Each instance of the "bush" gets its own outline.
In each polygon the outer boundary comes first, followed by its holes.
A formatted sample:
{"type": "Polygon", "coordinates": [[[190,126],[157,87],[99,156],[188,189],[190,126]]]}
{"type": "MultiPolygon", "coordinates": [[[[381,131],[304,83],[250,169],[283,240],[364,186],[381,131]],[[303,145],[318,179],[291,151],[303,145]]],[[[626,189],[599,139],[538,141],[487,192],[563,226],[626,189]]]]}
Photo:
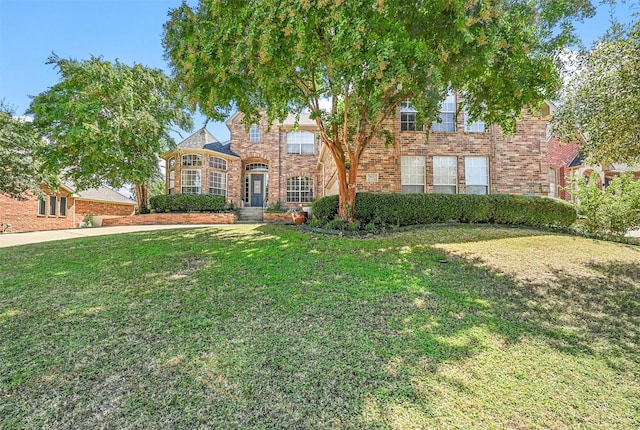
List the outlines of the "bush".
{"type": "MultiPolygon", "coordinates": [[[[356,197],[355,217],[361,225],[370,229],[374,226],[404,226],[436,223],[454,220],[463,222],[480,223],[493,223],[538,226],[553,226],[568,227],[576,221],[576,211],[570,204],[556,199],[541,197],[510,195],[464,195],[442,194],[388,194],[358,193],[356,197]]],[[[330,196],[317,200],[314,204],[314,215],[321,221],[326,223],[335,217],[338,211],[338,196],[330,196]]]]}
{"type": "Polygon", "coordinates": [[[167,212],[185,212],[194,211],[221,212],[225,210],[225,197],[218,195],[174,194],[176,195],[160,195],[151,197],[149,207],[158,213],[167,212]]]}
{"type": "Polygon", "coordinates": [[[589,232],[606,234],[623,235],[630,229],[640,226],[640,182],[634,181],[631,173],[626,173],[615,179],[603,191],[598,187],[598,175],[594,172],[589,180],[584,177],[574,178],[571,182],[575,188],[569,190],[578,200],[576,206],[579,214],[585,218],[584,228],[589,232]]]}

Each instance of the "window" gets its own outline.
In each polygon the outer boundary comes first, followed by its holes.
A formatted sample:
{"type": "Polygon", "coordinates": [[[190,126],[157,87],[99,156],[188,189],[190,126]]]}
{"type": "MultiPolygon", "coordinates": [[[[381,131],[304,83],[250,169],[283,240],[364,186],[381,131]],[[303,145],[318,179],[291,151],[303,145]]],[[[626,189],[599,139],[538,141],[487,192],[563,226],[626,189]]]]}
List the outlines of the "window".
{"type": "Polygon", "coordinates": [[[455,132],[456,120],[456,97],[454,92],[450,92],[440,106],[440,122],[433,121],[432,126],[432,131],[437,132],[455,132]]]}
{"type": "Polygon", "coordinates": [[[214,172],[210,172],[209,181],[209,194],[225,196],[226,198],[226,173],[214,172]]]}
{"type": "Polygon", "coordinates": [[[201,172],[198,170],[183,170],[181,177],[181,194],[201,194],[201,172]]]}
{"type": "Polygon", "coordinates": [[[403,156],[401,160],[401,179],[402,193],[424,193],[425,187],[425,157],[421,156],[403,156]]]}
{"type": "Polygon", "coordinates": [[[433,189],[435,193],[457,194],[457,158],[454,156],[435,156],[433,159],[433,189]]]}
{"type": "Polygon", "coordinates": [[[51,216],[55,216],[56,214],[57,204],[57,200],[56,196],[50,196],[49,199],[49,215],[51,216]]]}
{"type": "Polygon", "coordinates": [[[299,176],[300,177],[294,177],[287,179],[286,198],[287,202],[311,202],[313,198],[313,181],[311,178],[299,176]]]}
{"type": "MultiPolygon", "coordinates": [[[[549,196],[552,197],[557,197],[557,173],[556,169],[550,168],[548,174],[548,180],[550,185],[549,196]]],[[[605,186],[606,184],[606,179],[605,181],[605,186]]]]}
{"type": "Polygon", "coordinates": [[[477,133],[485,132],[485,125],[484,121],[476,121],[472,123],[469,123],[468,117],[469,115],[467,110],[465,107],[464,114],[464,131],[467,132],[479,132],[477,133]]]}
{"type": "Polygon", "coordinates": [[[209,163],[210,167],[215,168],[222,170],[227,170],[227,161],[224,159],[217,157],[210,157],[209,159],[209,163]]]}
{"type": "Polygon", "coordinates": [[[59,200],[59,216],[63,217],[67,216],[66,215],[67,197],[60,197],[59,200]]]}
{"type": "Polygon", "coordinates": [[[259,142],[260,140],[260,133],[259,126],[256,124],[252,124],[250,127],[250,142],[259,142]]]}
{"type": "Polygon", "coordinates": [[[268,171],[268,165],[263,163],[251,163],[246,165],[245,170],[248,171],[268,171]]]}
{"type": "Polygon", "coordinates": [[[485,157],[465,157],[465,164],[466,188],[466,194],[488,194],[488,159],[485,157]]]}
{"type": "Polygon", "coordinates": [[[312,133],[304,131],[297,131],[295,132],[291,132],[287,134],[287,153],[292,154],[314,154],[314,147],[315,135],[312,133]]]}
{"type": "Polygon", "coordinates": [[[46,216],[46,201],[44,198],[40,198],[39,200],[38,198],[38,215],[42,216],[46,216]]]}
{"type": "Polygon", "coordinates": [[[182,155],[182,165],[185,166],[202,166],[202,156],[200,155],[192,154],[182,155]]]}
{"type": "Polygon", "coordinates": [[[175,158],[172,158],[168,160],[168,167],[169,169],[173,169],[175,166],[176,162],[175,158]]]}
{"type": "Polygon", "coordinates": [[[405,100],[407,101],[401,103],[401,115],[400,119],[401,131],[421,131],[425,128],[421,125],[416,125],[416,115],[417,111],[411,105],[409,100],[405,100]]]}
{"type": "Polygon", "coordinates": [[[174,193],[175,183],[175,171],[171,171],[170,173],[169,171],[169,177],[168,194],[172,194],[174,193]]]}

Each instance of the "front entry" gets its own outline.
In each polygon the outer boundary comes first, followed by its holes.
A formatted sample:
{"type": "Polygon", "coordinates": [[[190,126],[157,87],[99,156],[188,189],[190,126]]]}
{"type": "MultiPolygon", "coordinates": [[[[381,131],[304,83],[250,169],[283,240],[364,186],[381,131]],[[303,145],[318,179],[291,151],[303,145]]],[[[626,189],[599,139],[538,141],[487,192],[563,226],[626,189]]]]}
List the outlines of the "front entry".
{"type": "Polygon", "coordinates": [[[264,203],[264,189],[265,175],[261,174],[251,174],[250,178],[251,200],[251,207],[262,207],[264,203]]]}

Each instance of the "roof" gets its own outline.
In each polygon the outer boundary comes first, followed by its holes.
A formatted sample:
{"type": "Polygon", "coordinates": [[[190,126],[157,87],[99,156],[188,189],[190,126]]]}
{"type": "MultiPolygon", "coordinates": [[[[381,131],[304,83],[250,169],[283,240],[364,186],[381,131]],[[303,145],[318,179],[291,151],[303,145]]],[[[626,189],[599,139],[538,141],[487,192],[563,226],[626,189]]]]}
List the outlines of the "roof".
{"type": "Polygon", "coordinates": [[[77,191],[74,184],[70,182],[66,182],[62,184],[67,190],[72,190],[76,199],[85,200],[97,201],[111,203],[134,205],[138,205],[136,201],[130,198],[124,196],[118,192],[106,186],[99,186],[101,187],[81,191],[77,191]]]}
{"type": "Polygon", "coordinates": [[[584,157],[582,153],[578,153],[569,164],[567,167],[578,167],[583,165],[584,161],[584,157]]]}
{"type": "MultiPolygon", "coordinates": [[[[293,114],[295,113],[288,114],[284,121],[279,124],[280,126],[289,127],[299,126],[304,127],[317,127],[315,120],[310,119],[310,113],[304,112],[299,114],[299,119],[297,114],[293,114]],[[299,120],[296,123],[296,118],[299,120]]],[[[243,115],[241,112],[237,111],[227,119],[226,123],[228,126],[232,124],[243,115]]]]}
{"type": "Polygon", "coordinates": [[[176,146],[180,149],[197,149],[199,150],[204,149],[235,157],[239,157],[240,156],[231,150],[229,142],[221,143],[204,127],[187,138],[176,146]]]}

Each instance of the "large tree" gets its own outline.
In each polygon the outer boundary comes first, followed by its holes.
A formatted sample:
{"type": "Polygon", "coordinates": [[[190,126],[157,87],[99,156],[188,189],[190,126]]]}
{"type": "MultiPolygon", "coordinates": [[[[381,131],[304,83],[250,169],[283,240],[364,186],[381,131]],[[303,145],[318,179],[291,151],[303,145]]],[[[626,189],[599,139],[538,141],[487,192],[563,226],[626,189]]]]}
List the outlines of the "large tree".
{"type": "Polygon", "coordinates": [[[615,30],[594,45],[591,51],[579,56],[575,62],[574,76],[567,86],[564,99],[554,120],[555,129],[567,140],[573,140],[581,132],[584,152],[595,161],[607,163],[615,162],[640,163],[640,22],[636,21],[629,31],[619,31],[620,27],[614,25],[615,30]]]}
{"type": "Polygon", "coordinates": [[[45,143],[37,135],[30,118],[26,117],[19,118],[14,116],[14,110],[0,101],[0,194],[4,194],[14,198],[23,199],[30,193],[40,193],[39,184],[45,180],[40,168],[41,163],[37,157],[38,150],[45,143]]]}
{"type": "Polygon", "coordinates": [[[174,142],[170,135],[173,124],[187,130],[193,126],[184,98],[180,96],[174,81],[160,70],[138,65],[128,66],[117,61],[113,64],[97,56],[85,61],[60,58],[54,55],[47,62],[57,68],[61,77],[60,82],[33,99],[29,109],[35,116],[34,124],[52,142],[42,150],[45,168],[53,172],[62,172],[63,178],[72,180],[78,189],[92,188],[104,184],[119,188],[128,183],[134,184],[140,211],[146,211],[148,184],[158,170],[158,156],[174,142]]]}
{"type": "Polygon", "coordinates": [[[164,46],[175,75],[189,95],[191,103],[210,116],[220,118],[236,108],[245,114],[247,123],[255,122],[264,111],[270,121],[281,120],[290,111],[309,110],[318,127],[322,140],[335,159],[339,180],[340,216],[345,219],[353,218],[358,167],[363,154],[373,139],[381,139],[392,144],[392,134],[385,127],[385,120],[392,116],[401,102],[409,99],[418,113],[417,120],[427,123],[438,118],[438,106],[450,87],[464,92],[466,105],[473,120],[482,117],[487,124],[496,123],[511,132],[523,107],[534,109],[559,85],[552,59],[553,50],[567,40],[570,28],[569,17],[592,13],[588,0],[438,0],[434,1],[378,0],[323,1],[317,0],[202,0],[194,9],[185,3],[170,12],[171,19],[165,25],[164,46]],[[322,99],[331,100],[330,108],[322,109],[322,99]]]}

